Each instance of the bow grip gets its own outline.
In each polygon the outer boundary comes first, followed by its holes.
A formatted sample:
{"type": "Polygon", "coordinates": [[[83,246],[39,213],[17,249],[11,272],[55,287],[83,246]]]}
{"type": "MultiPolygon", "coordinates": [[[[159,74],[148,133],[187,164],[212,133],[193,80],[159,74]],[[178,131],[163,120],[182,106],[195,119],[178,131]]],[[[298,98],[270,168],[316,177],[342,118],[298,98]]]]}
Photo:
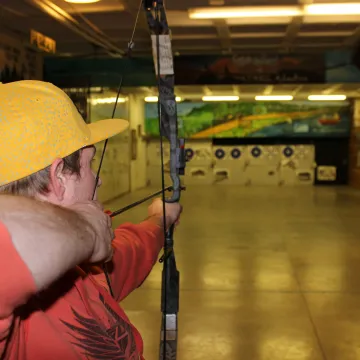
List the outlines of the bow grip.
{"type": "Polygon", "coordinates": [[[186,158],[185,145],[185,139],[180,138],[179,141],[179,146],[177,150],[177,167],[179,175],[185,175],[186,158]]]}

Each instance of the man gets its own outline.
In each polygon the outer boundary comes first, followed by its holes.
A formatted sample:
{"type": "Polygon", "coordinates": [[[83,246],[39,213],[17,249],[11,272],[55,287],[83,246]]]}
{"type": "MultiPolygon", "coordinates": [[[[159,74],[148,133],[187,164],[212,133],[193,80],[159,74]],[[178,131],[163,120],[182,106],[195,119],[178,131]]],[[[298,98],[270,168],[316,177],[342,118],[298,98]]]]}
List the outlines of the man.
{"type": "MultiPolygon", "coordinates": [[[[141,336],[117,303],[124,298],[144,281],[154,265],[163,244],[163,222],[168,227],[177,222],[182,208],[177,204],[165,204],[167,218],[163,220],[162,203],[158,198],[149,208],[149,217],[138,225],[127,223],[114,230],[115,238],[108,252],[88,254],[86,261],[77,256],[71,260],[72,255],[63,238],[64,244],[57,238],[50,237],[28,247],[27,255],[33,265],[26,267],[27,261],[9,276],[8,282],[17,284],[7,295],[6,308],[0,310],[0,351],[5,359],[53,359],[132,359],[142,359],[143,347],[141,336]],[[110,295],[101,267],[93,264],[107,259],[112,251],[110,279],[113,286],[114,300],[110,295]]],[[[53,85],[37,81],[21,81],[0,85],[0,192],[28,196],[62,207],[73,207],[82,202],[92,200],[95,183],[95,175],[90,168],[95,152],[93,144],[124,131],[128,125],[126,121],[118,119],[103,120],[89,125],[85,124],[73,103],[65,93],[53,85]]],[[[10,255],[6,263],[13,263],[10,255]]]]}

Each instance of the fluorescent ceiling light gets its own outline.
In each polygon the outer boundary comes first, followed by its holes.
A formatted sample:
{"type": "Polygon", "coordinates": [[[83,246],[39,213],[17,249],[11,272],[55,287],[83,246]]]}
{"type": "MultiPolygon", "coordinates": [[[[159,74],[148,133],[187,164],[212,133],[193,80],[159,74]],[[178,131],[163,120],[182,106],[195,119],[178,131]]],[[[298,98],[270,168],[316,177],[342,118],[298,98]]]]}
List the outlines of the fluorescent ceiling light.
{"type": "Polygon", "coordinates": [[[306,15],[353,15],[360,14],[360,3],[334,3],[332,4],[321,3],[317,4],[313,4],[305,5],[304,9],[306,15]]]}
{"type": "Polygon", "coordinates": [[[199,8],[189,9],[189,19],[220,19],[244,17],[289,17],[298,16],[302,14],[301,9],[296,6],[291,6],[253,7],[227,7],[224,6],[220,7],[213,7],[199,8]]]}
{"type": "Polygon", "coordinates": [[[293,96],[289,95],[264,95],[260,96],[256,96],[255,99],[257,101],[289,101],[293,100],[293,96]]]}
{"type": "MultiPolygon", "coordinates": [[[[92,105],[105,104],[111,104],[116,102],[116,97],[110,97],[106,98],[93,98],[90,100],[92,105]]],[[[118,103],[125,103],[127,99],[128,98],[123,97],[119,97],[118,99],[118,103]]]]}
{"type": "Polygon", "coordinates": [[[346,15],[360,15],[360,2],[354,3],[345,3],[340,2],[336,3],[320,3],[305,5],[303,8],[299,6],[257,6],[247,7],[239,6],[235,7],[215,6],[188,9],[189,19],[221,19],[244,18],[259,18],[266,17],[270,18],[283,17],[306,16],[333,15],[337,16],[346,15]]]}
{"type": "Polygon", "coordinates": [[[64,0],[65,2],[79,4],[86,4],[99,2],[101,0],[64,0]]]}
{"type": "MultiPolygon", "coordinates": [[[[144,98],[145,102],[158,102],[158,97],[156,96],[149,96],[144,98]]],[[[176,102],[178,102],[182,101],[182,98],[180,97],[176,97],[176,102]]]]}
{"type": "Polygon", "coordinates": [[[204,101],[237,101],[239,100],[239,96],[203,96],[202,99],[204,101]]]}
{"type": "Polygon", "coordinates": [[[313,101],[342,101],[347,99],[346,95],[310,95],[309,97],[308,95],[308,100],[313,101]]]}
{"type": "Polygon", "coordinates": [[[158,101],[158,97],[156,96],[147,96],[149,97],[145,97],[145,102],[156,102],[158,101]]]}

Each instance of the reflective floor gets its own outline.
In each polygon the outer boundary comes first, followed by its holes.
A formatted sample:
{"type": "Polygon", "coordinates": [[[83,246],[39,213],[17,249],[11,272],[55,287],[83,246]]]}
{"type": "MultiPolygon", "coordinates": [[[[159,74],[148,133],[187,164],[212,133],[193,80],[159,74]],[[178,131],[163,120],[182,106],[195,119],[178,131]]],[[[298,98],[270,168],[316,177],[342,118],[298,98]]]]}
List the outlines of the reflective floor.
{"type": "MultiPolygon", "coordinates": [[[[179,360],[233,359],[238,360],[351,360],[360,359],[360,192],[344,188],[254,188],[219,186],[190,187],[183,196],[184,213],[175,235],[177,260],[181,278],[178,355],[179,360]]],[[[145,360],[158,360],[160,317],[160,289],[161,267],[159,263],[144,284],[124,301],[123,305],[129,316],[145,338],[145,360]]],[[[128,221],[140,221],[147,215],[145,204],[117,218],[116,223],[128,221]]],[[[124,197],[110,204],[113,210],[138,199],[156,189],[146,189],[124,197]]]]}

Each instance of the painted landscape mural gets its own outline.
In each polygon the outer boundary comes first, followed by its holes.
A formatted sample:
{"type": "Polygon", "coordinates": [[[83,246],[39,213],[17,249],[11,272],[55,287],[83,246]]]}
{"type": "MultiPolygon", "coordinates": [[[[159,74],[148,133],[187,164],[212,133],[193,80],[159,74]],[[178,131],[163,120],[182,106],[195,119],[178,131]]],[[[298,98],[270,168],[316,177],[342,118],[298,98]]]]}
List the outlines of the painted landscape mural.
{"type": "MultiPolygon", "coordinates": [[[[330,137],[349,136],[351,119],[351,106],[346,102],[321,103],[306,101],[293,101],[289,102],[218,102],[214,103],[196,102],[181,102],[177,104],[178,116],[183,125],[182,136],[189,139],[212,138],[237,138],[252,137],[256,138],[271,137],[330,137]]],[[[145,131],[148,136],[159,136],[157,112],[157,103],[146,103],[145,108],[145,131]]]]}

